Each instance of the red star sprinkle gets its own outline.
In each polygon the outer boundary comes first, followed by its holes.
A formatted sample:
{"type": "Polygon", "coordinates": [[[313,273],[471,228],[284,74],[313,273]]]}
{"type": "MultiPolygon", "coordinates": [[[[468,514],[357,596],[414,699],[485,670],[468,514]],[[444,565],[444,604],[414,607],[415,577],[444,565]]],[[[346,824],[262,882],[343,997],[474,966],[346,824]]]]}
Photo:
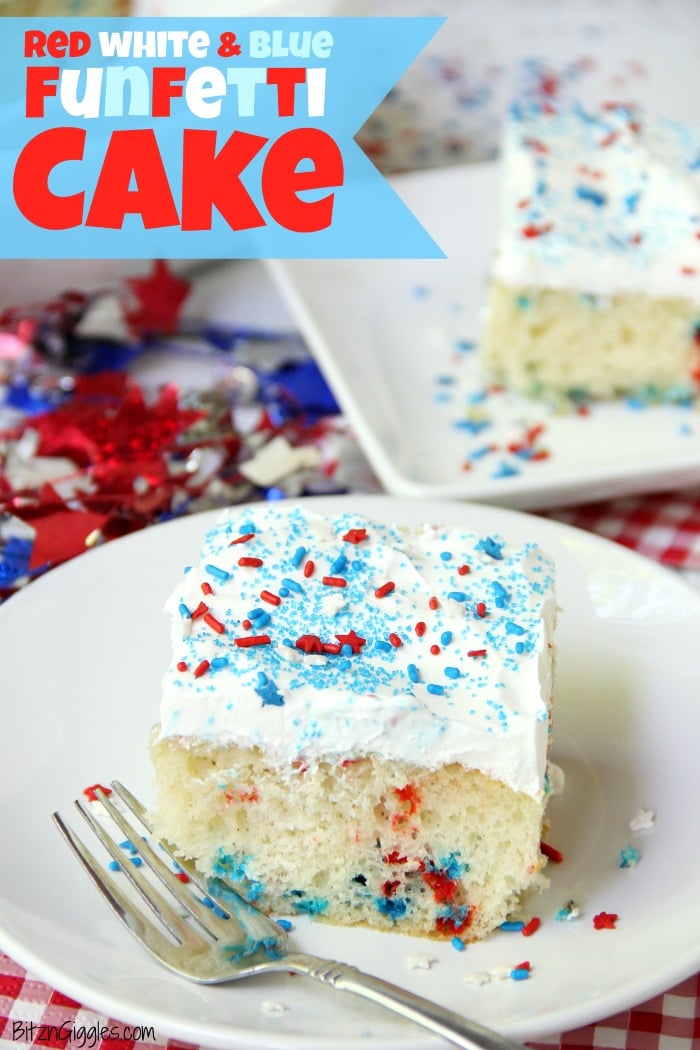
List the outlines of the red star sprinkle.
{"type": "Polygon", "coordinates": [[[339,634],[335,635],[336,639],[340,642],[341,646],[346,644],[350,646],[353,653],[359,653],[361,649],[366,643],[366,639],[360,638],[353,629],[348,633],[343,635],[339,634]]]}
{"type": "Polygon", "coordinates": [[[593,917],[593,925],[596,930],[605,929],[615,929],[617,920],[619,916],[614,913],[608,913],[603,911],[593,917]]]}
{"type": "Polygon", "coordinates": [[[366,539],[367,539],[367,531],[363,528],[358,528],[356,529],[350,529],[342,538],[345,542],[349,542],[354,544],[358,544],[366,539]]]}
{"type": "Polygon", "coordinates": [[[85,788],[82,792],[90,802],[98,801],[97,791],[100,790],[107,796],[111,795],[112,792],[110,788],[97,783],[85,788]]]}

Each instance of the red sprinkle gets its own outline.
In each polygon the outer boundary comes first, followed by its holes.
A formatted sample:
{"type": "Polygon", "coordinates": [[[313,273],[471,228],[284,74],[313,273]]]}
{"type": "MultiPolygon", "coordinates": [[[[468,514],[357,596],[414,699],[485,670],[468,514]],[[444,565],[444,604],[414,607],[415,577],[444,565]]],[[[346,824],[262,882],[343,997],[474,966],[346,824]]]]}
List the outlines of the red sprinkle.
{"type": "Polygon", "coordinates": [[[382,598],[386,596],[392,592],[395,588],[395,583],[392,581],[388,581],[377,588],[374,593],[377,598],[382,598]]]}
{"type": "Polygon", "coordinates": [[[327,586],[339,587],[343,588],[347,586],[347,580],[341,577],[325,576],[322,579],[322,583],[327,586]]]}
{"type": "Polygon", "coordinates": [[[177,670],[180,672],[185,672],[188,668],[188,664],[184,661],[179,661],[176,666],[177,666],[177,670]]]}
{"type": "Polygon", "coordinates": [[[616,913],[608,913],[603,911],[593,917],[593,925],[596,930],[605,929],[615,929],[615,925],[619,917],[616,913]]]}
{"type": "Polygon", "coordinates": [[[426,624],[422,621],[418,621],[415,626],[415,632],[418,637],[422,637],[424,635],[426,628],[426,624]]]}
{"type": "Polygon", "coordinates": [[[429,599],[429,608],[434,611],[439,607],[439,603],[437,597],[433,596],[429,599]]]}
{"type": "Polygon", "coordinates": [[[305,578],[310,578],[313,574],[315,568],[315,564],[312,560],[308,560],[305,564],[303,572],[305,578]]]}
{"type": "Polygon", "coordinates": [[[438,655],[441,651],[439,646],[437,644],[433,644],[430,648],[430,651],[432,655],[438,655]]]}
{"type": "Polygon", "coordinates": [[[611,145],[618,139],[619,135],[618,131],[613,131],[600,141],[599,146],[603,148],[609,147],[611,145]]]}
{"type": "Polygon", "coordinates": [[[516,965],[513,969],[520,970],[525,970],[529,972],[531,969],[531,964],[529,960],[528,960],[516,965]]]}
{"type": "Polygon", "coordinates": [[[176,872],[175,874],[177,879],[184,883],[189,883],[190,877],[184,872],[176,872]]]}
{"type": "Polygon", "coordinates": [[[295,647],[307,653],[320,654],[323,650],[323,644],[319,636],[312,634],[307,634],[299,637],[295,643],[295,647]]]}
{"type": "Polygon", "coordinates": [[[467,574],[471,571],[469,564],[464,564],[458,567],[458,574],[463,576],[467,574]]]}
{"type": "Polygon", "coordinates": [[[546,223],[539,226],[535,224],[529,224],[523,227],[521,231],[522,235],[527,238],[535,238],[546,234],[552,230],[552,223],[546,223]]]}
{"type": "Polygon", "coordinates": [[[563,860],[563,854],[559,850],[552,846],[551,846],[544,842],[540,842],[540,850],[546,857],[554,863],[561,863],[563,860]]]}
{"type": "Polygon", "coordinates": [[[468,657],[476,658],[481,657],[486,655],[487,651],[486,649],[479,649],[477,650],[471,650],[467,652],[468,657]]]}
{"type": "Polygon", "coordinates": [[[251,620],[247,618],[242,621],[242,627],[246,630],[250,629],[252,625],[251,620]]]}
{"type": "Polygon", "coordinates": [[[322,644],[322,652],[328,654],[332,655],[336,655],[340,653],[342,646],[338,643],[334,643],[326,642],[322,644]]]}
{"type": "Polygon", "coordinates": [[[262,645],[266,645],[271,643],[270,635],[265,634],[261,635],[251,636],[246,636],[234,639],[235,644],[244,648],[262,645]]]}
{"type": "Polygon", "coordinates": [[[263,560],[259,558],[255,557],[241,557],[238,561],[238,565],[242,567],[259,567],[263,565],[263,560]]]}
{"type": "MultiPolygon", "coordinates": [[[[541,921],[539,917],[534,917],[522,928],[522,935],[528,937],[534,934],[539,928],[541,924],[541,921]]],[[[517,968],[530,968],[523,965],[517,968]]]]}
{"type": "Polygon", "coordinates": [[[487,608],[484,602],[478,602],[476,605],[476,613],[478,617],[483,618],[487,615],[487,608]]]}
{"type": "Polygon", "coordinates": [[[367,539],[367,531],[363,528],[359,528],[355,529],[350,529],[342,538],[344,541],[357,544],[367,539]]]}
{"type": "Polygon", "coordinates": [[[407,863],[408,858],[400,854],[399,850],[393,850],[382,858],[383,863],[401,865],[407,863]]]}
{"type": "Polygon", "coordinates": [[[202,594],[209,595],[213,594],[213,589],[211,585],[208,581],[204,581],[201,585],[202,594]]]}
{"type": "Polygon", "coordinates": [[[393,647],[397,648],[402,646],[402,639],[395,633],[389,633],[389,641],[393,647]]]}
{"type": "Polygon", "coordinates": [[[209,606],[205,602],[200,602],[195,610],[191,613],[191,619],[194,620],[206,614],[209,610],[209,606]]]}
{"type": "Polygon", "coordinates": [[[391,897],[394,895],[400,884],[400,880],[386,880],[380,888],[381,894],[385,897],[391,897]]]}
{"type": "Polygon", "coordinates": [[[112,791],[109,787],[104,786],[98,783],[95,784],[83,789],[83,793],[89,801],[99,801],[96,793],[99,789],[107,796],[111,795],[112,791]]]}
{"type": "Polygon", "coordinates": [[[194,677],[198,678],[204,675],[209,670],[210,666],[210,662],[206,659],[201,661],[199,665],[195,669],[193,673],[194,677]]]}
{"type": "Polygon", "coordinates": [[[208,612],[203,617],[204,622],[214,631],[219,634],[225,633],[226,628],[214,615],[208,612]]]}
{"type": "Polygon", "coordinates": [[[229,545],[234,545],[247,542],[254,538],[255,533],[247,533],[236,538],[231,541],[229,545]]]}
{"type": "Polygon", "coordinates": [[[278,607],[281,603],[281,598],[277,595],[273,593],[266,590],[260,591],[260,598],[270,604],[278,607]]]}

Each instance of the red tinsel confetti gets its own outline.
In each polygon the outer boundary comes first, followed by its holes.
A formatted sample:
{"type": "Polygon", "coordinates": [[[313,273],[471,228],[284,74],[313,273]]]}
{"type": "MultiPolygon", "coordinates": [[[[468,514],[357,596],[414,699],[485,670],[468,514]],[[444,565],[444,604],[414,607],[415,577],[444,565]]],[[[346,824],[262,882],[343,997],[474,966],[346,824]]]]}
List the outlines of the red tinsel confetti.
{"type": "Polygon", "coordinates": [[[125,320],[131,332],[137,337],[153,334],[171,334],[177,330],[181,309],[190,289],[189,282],[175,276],[163,260],[155,260],[153,274],[146,278],[131,278],[126,281],[136,300],[136,305],[125,311],[125,320]]]}

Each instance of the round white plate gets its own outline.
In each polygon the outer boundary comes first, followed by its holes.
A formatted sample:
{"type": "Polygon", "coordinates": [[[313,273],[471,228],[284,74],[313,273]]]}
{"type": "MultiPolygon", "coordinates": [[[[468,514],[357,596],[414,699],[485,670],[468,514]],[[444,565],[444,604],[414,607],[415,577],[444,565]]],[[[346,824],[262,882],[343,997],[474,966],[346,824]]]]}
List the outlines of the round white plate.
{"type": "MultiPolygon", "coordinates": [[[[595,1021],[662,991],[700,968],[700,841],[691,824],[700,790],[697,659],[700,636],[700,595],[666,571],[606,541],[551,521],[478,505],[354,496],[309,500],[309,505],[333,512],[352,508],[380,519],[410,522],[433,520],[540,542],[557,562],[561,607],[554,757],[567,773],[566,792],[551,802],[551,842],[564,853],[564,863],[550,866],[551,888],[527,906],[543,923],[533,938],[501,932],[459,954],[448,944],[298,921],[291,940],[298,949],[346,961],[421,993],[520,1039],[533,1039],[595,1021]],[[474,989],[463,982],[467,974],[527,960],[533,965],[529,981],[496,981],[474,989]],[[656,828],[634,835],[627,824],[641,806],[657,811],[656,828]],[[591,918],[601,910],[620,914],[616,930],[595,930],[591,918]],[[582,907],[580,920],[557,922],[554,915],[570,897],[582,907]],[[619,868],[620,850],[631,843],[642,855],[637,867],[619,868]],[[430,970],[411,970],[406,957],[425,952],[436,960],[430,970]]],[[[60,990],[103,1013],[134,1024],[153,1024],[158,1034],[216,1047],[245,1048],[416,1050],[443,1045],[392,1015],[305,980],[276,976],[228,986],[199,987],[172,976],[153,962],[110,913],[53,828],[49,814],[57,808],[83,831],[70,803],[86,786],[118,777],[148,799],[150,776],[146,747],[149,728],[159,717],[159,680],[169,655],[168,624],[160,608],[178,571],[197,551],[212,514],[162,525],[94,550],[32,584],[0,607],[0,668],[3,702],[0,822],[4,833],[0,870],[0,945],[11,957],[60,990]],[[269,999],[287,1007],[281,1015],[269,1017],[260,1006],[269,999]]]]}
{"type": "Polygon", "coordinates": [[[528,509],[683,486],[700,481],[700,418],[692,406],[655,405],[642,407],[622,399],[591,405],[587,414],[564,413],[545,403],[504,389],[495,394],[481,369],[477,351],[498,227],[500,169],[495,163],[438,168],[395,177],[391,184],[446,254],[446,259],[346,260],[272,260],[268,266],[385,489],[396,495],[475,500],[528,509]],[[528,459],[511,451],[532,427],[543,427],[534,447],[548,457],[528,459]]]}

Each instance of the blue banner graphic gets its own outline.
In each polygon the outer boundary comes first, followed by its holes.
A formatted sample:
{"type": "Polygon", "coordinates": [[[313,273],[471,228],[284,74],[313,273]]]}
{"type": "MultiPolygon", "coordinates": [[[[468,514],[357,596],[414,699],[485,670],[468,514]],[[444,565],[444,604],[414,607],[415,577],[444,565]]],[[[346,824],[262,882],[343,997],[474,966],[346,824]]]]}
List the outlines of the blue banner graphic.
{"type": "Polygon", "coordinates": [[[352,138],[440,26],[441,18],[231,18],[171,18],[151,19],[3,18],[0,39],[0,256],[4,258],[439,258],[443,253],[352,138]]]}

